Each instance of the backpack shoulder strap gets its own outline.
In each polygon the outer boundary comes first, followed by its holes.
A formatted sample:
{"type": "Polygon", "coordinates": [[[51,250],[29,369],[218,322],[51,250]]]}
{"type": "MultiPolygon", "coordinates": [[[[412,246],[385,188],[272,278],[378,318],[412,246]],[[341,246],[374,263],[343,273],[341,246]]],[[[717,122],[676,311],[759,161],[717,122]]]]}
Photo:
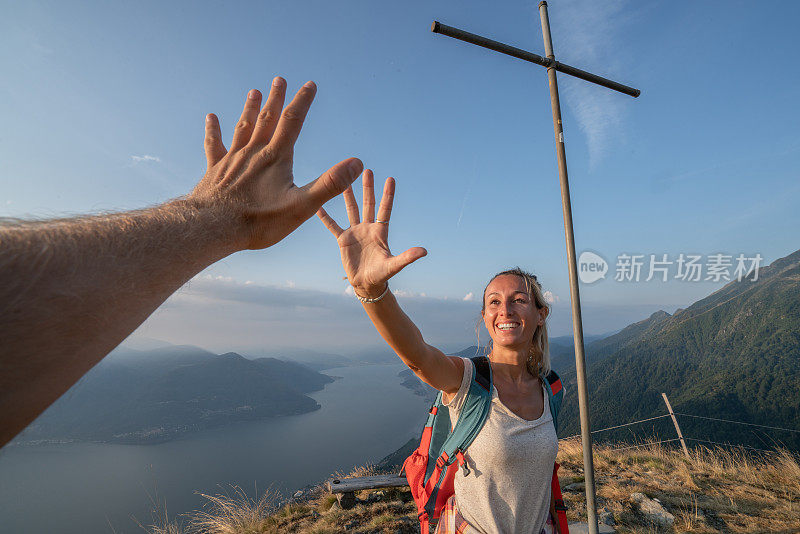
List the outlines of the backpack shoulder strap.
{"type": "MultiPolygon", "coordinates": [[[[557,431],[558,427],[558,417],[563,397],[563,387],[560,379],[556,372],[551,370],[546,377],[542,374],[543,382],[548,393],[549,403],[554,425],[557,431]]],[[[558,521],[560,534],[569,534],[569,528],[566,513],[567,508],[564,503],[557,474],[559,464],[555,461],[551,482],[551,490],[555,503],[556,517],[552,519],[558,521]]]]}
{"type": "Polygon", "coordinates": [[[542,375],[543,382],[548,393],[550,409],[554,424],[557,430],[558,428],[558,417],[563,397],[563,387],[560,379],[556,372],[551,370],[546,376],[542,375]]]}
{"type": "Polygon", "coordinates": [[[471,357],[475,370],[475,380],[479,382],[485,389],[490,390],[492,382],[491,367],[489,359],[485,356],[477,356],[472,358],[471,357]]]}
{"type": "Polygon", "coordinates": [[[493,390],[490,364],[488,358],[483,356],[472,358],[472,379],[468,393],[452,432],[443,443],[441,456],[446,465],[453,463],[459,454],[464,452],[473,441],[484,424],[490,408],[493,390]]]}

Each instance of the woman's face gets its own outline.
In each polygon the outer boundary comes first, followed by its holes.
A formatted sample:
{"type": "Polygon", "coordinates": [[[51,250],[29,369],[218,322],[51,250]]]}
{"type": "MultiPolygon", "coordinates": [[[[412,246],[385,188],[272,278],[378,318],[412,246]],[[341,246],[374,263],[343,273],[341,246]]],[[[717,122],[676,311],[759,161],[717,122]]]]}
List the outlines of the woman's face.
{"type": "Polygon", "coordinates": [[[544,325],[548,309],[538,309],[526,291],[525,281],[521,277],[514,275],[501,275],[492,280],[486,289],[484,296],[484,304],[485,308],[483,314],[484,323],[495,345],[518,349],[529,349],[537,326],[544,325]]]}

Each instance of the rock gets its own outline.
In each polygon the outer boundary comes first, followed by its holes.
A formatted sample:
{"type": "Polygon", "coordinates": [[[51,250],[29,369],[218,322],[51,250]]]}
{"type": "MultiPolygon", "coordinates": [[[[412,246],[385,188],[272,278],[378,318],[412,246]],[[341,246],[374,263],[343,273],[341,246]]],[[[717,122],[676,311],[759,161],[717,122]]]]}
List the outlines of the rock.
{"type": "Polygon", "coordinates": [[[386,496],[385,491],[377,491],[369,494],[365,500],[366,503],[374,503],[382,500],[386,496]]]}
{"type": "Polygon", "coordinates": [[[648,518],[652,522],[662,526],[672,526],[674,522],[674,516],[665,509],[657,499],[650,499],[643,494],[638,492],[631,495],[632,500],[638,504],[640,512],[648,518]]]}
{"type": "Polygon", "coordinates": [[[599,522],[610,526],[614,526],[616,522],[615,521],[613,513],[611,511],[605,510],[599,514],[599,522]]]}
{"type": "Polygon", "coordinates": [[[355,493],[351,492],[344,493],[340,493],[336,494],[338,502],[342,509],[349,509],[353,507],[356,503],[355,493]]]}
{"type": "Polygon", "coordinates": [[[570,484],[563,488],[563,491],[576,492],[581,492],[585,491],[585,482],[576,482],[578,483],[574,483],[570,484]]]}
{"type": "MultiPolygon", "coordinates": [[[[573,523],[569,523],[568,526],[570,534],[589,534],[589,528],[588,523],[584,522],[575,522],[573,523]]],[[[601,534],[611,534],[615,533],[615,529],[607,525],[603,524],[598,524],[598,532],[601,534]]]]}

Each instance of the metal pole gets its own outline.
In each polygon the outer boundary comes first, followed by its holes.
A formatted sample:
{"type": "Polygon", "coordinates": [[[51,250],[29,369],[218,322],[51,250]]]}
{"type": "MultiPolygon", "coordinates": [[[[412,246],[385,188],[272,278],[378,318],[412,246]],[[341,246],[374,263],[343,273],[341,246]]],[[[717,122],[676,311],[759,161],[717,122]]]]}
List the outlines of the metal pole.
{"type": "Polygon", "coordinates": [[[674,413],[666,394],[662,392],[662,396],[674,424],[677,434],[682,446],[685,455],[688,460],[691,461],[691,457],[688,451],[686,444],[674,413]]]}
{"type": "Polygon", "coordinates": [[[557,71],[574,76],[623,93],[633,97],[638,97],[641,91],[625,85],[554,60],[553,58],[546,58],[525,50],[450,26],[434,21],[431,27],[432,32],[444,35],[473,44],[546,67],[554,67],[557,71]]]}
{"type": "MultiPolygon", "coordinates": [[[[592,443],[586,375],[578,276],[566,158],[556,72],[554,66],[549,66],[547,70],[552,110],[562,202],[562,207],[568,260],[576,367],[584,467],[587,519],[590,534],[599,534],[598,524],[593,459],[592,443]]],[[[546,1],[539,3],[539,9],[546,57],[554,62],[554,56],[546,1]]]]}

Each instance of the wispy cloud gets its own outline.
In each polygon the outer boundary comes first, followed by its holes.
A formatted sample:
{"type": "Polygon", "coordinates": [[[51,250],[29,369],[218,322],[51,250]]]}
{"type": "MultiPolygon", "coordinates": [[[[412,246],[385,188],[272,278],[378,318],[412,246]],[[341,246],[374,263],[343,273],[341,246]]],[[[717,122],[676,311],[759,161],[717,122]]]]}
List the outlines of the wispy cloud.
{"type": "MultiPolygon", "coordinates": [[[[271,286],[236,281],[228,277],[199,275],[174,295],[142,327],[137,335],[160,339],[177,344],[192,344],[223,352],[233,347],[267,348],[276,345],[319,350],[356,350],[384,345],[349,286],[338,293],[292,287],[285,284],[271,286]]],[[[475,342],[475,321],[481,312],[474,302],[463,302],[461,298],[447,299],[429,297],[406,290],[392,288],[404,309],[426,333],[426,340],[445,350],[458,350],[475,342]]]]}
{"type": "Polygon", "coordinates": [[[136,155],[131,155],[131,159],[136,163],[145,162],[151,162],[160,163],[161,161],[159,157],[145,154],[140,156],[136,155]]]}
{"type": "Polygon", "coordinates": [[[547,303],[552,304],[560,302],[560,298],[559,296],[554,294],[550,291],[548,290],[543,293],[544,298],[547,303]]]}
{"type": "MultiPolygon", "coordinates": [[[[278,285],[268,286],[249,281],[239,282],[228,277],[201,275],[196,277],[173,296],[139,328],[136,335],[162,340],[175,344],[191,344],[222,353],[231,350],[265,350],[277,347],[283,347],[345,353],[385,346],[351,290],[330,292],[278,285]]],[[[480,320],[480,305],[473,293],[463,297],[439,298],[401,291],[402,307],[421,329],[427,342],[445,351],[456,351],[476,342],[476,325],[480,320]]],[[[646,317],[659,308],[655,306],[623,306],[587,304],[583,306],[586,331],[598,333],[617,329],[646,317]]],[[[547,322],[552,336],[570,331],[571,318],[568,300],[563,304],[558,296],[548,292],[546,298],[553,308],[547,322]]],[[[487,342],[486,333],[481,329],[482,340],[487,342]]]]}
{"type": "MultiPolygon", "coordinates": [[[[619,37],[623,28],[629,24],[635,15],[626,0],[611,0],[600,2],[593,0],[576,0],[568,3],[560,4],[557,13],[551,13],[553,37],[556,59],[591,72],[613,79],[624,71],[621,57],[624,45],[619,37]]],[[[563,75],[559,77],[566,104],[575,116],[588,146],[590,168],[595,168],[604,158],[613,144],[624,138],[624,131],[627,103],[624,96],[585,81],[563,75]]]]}

